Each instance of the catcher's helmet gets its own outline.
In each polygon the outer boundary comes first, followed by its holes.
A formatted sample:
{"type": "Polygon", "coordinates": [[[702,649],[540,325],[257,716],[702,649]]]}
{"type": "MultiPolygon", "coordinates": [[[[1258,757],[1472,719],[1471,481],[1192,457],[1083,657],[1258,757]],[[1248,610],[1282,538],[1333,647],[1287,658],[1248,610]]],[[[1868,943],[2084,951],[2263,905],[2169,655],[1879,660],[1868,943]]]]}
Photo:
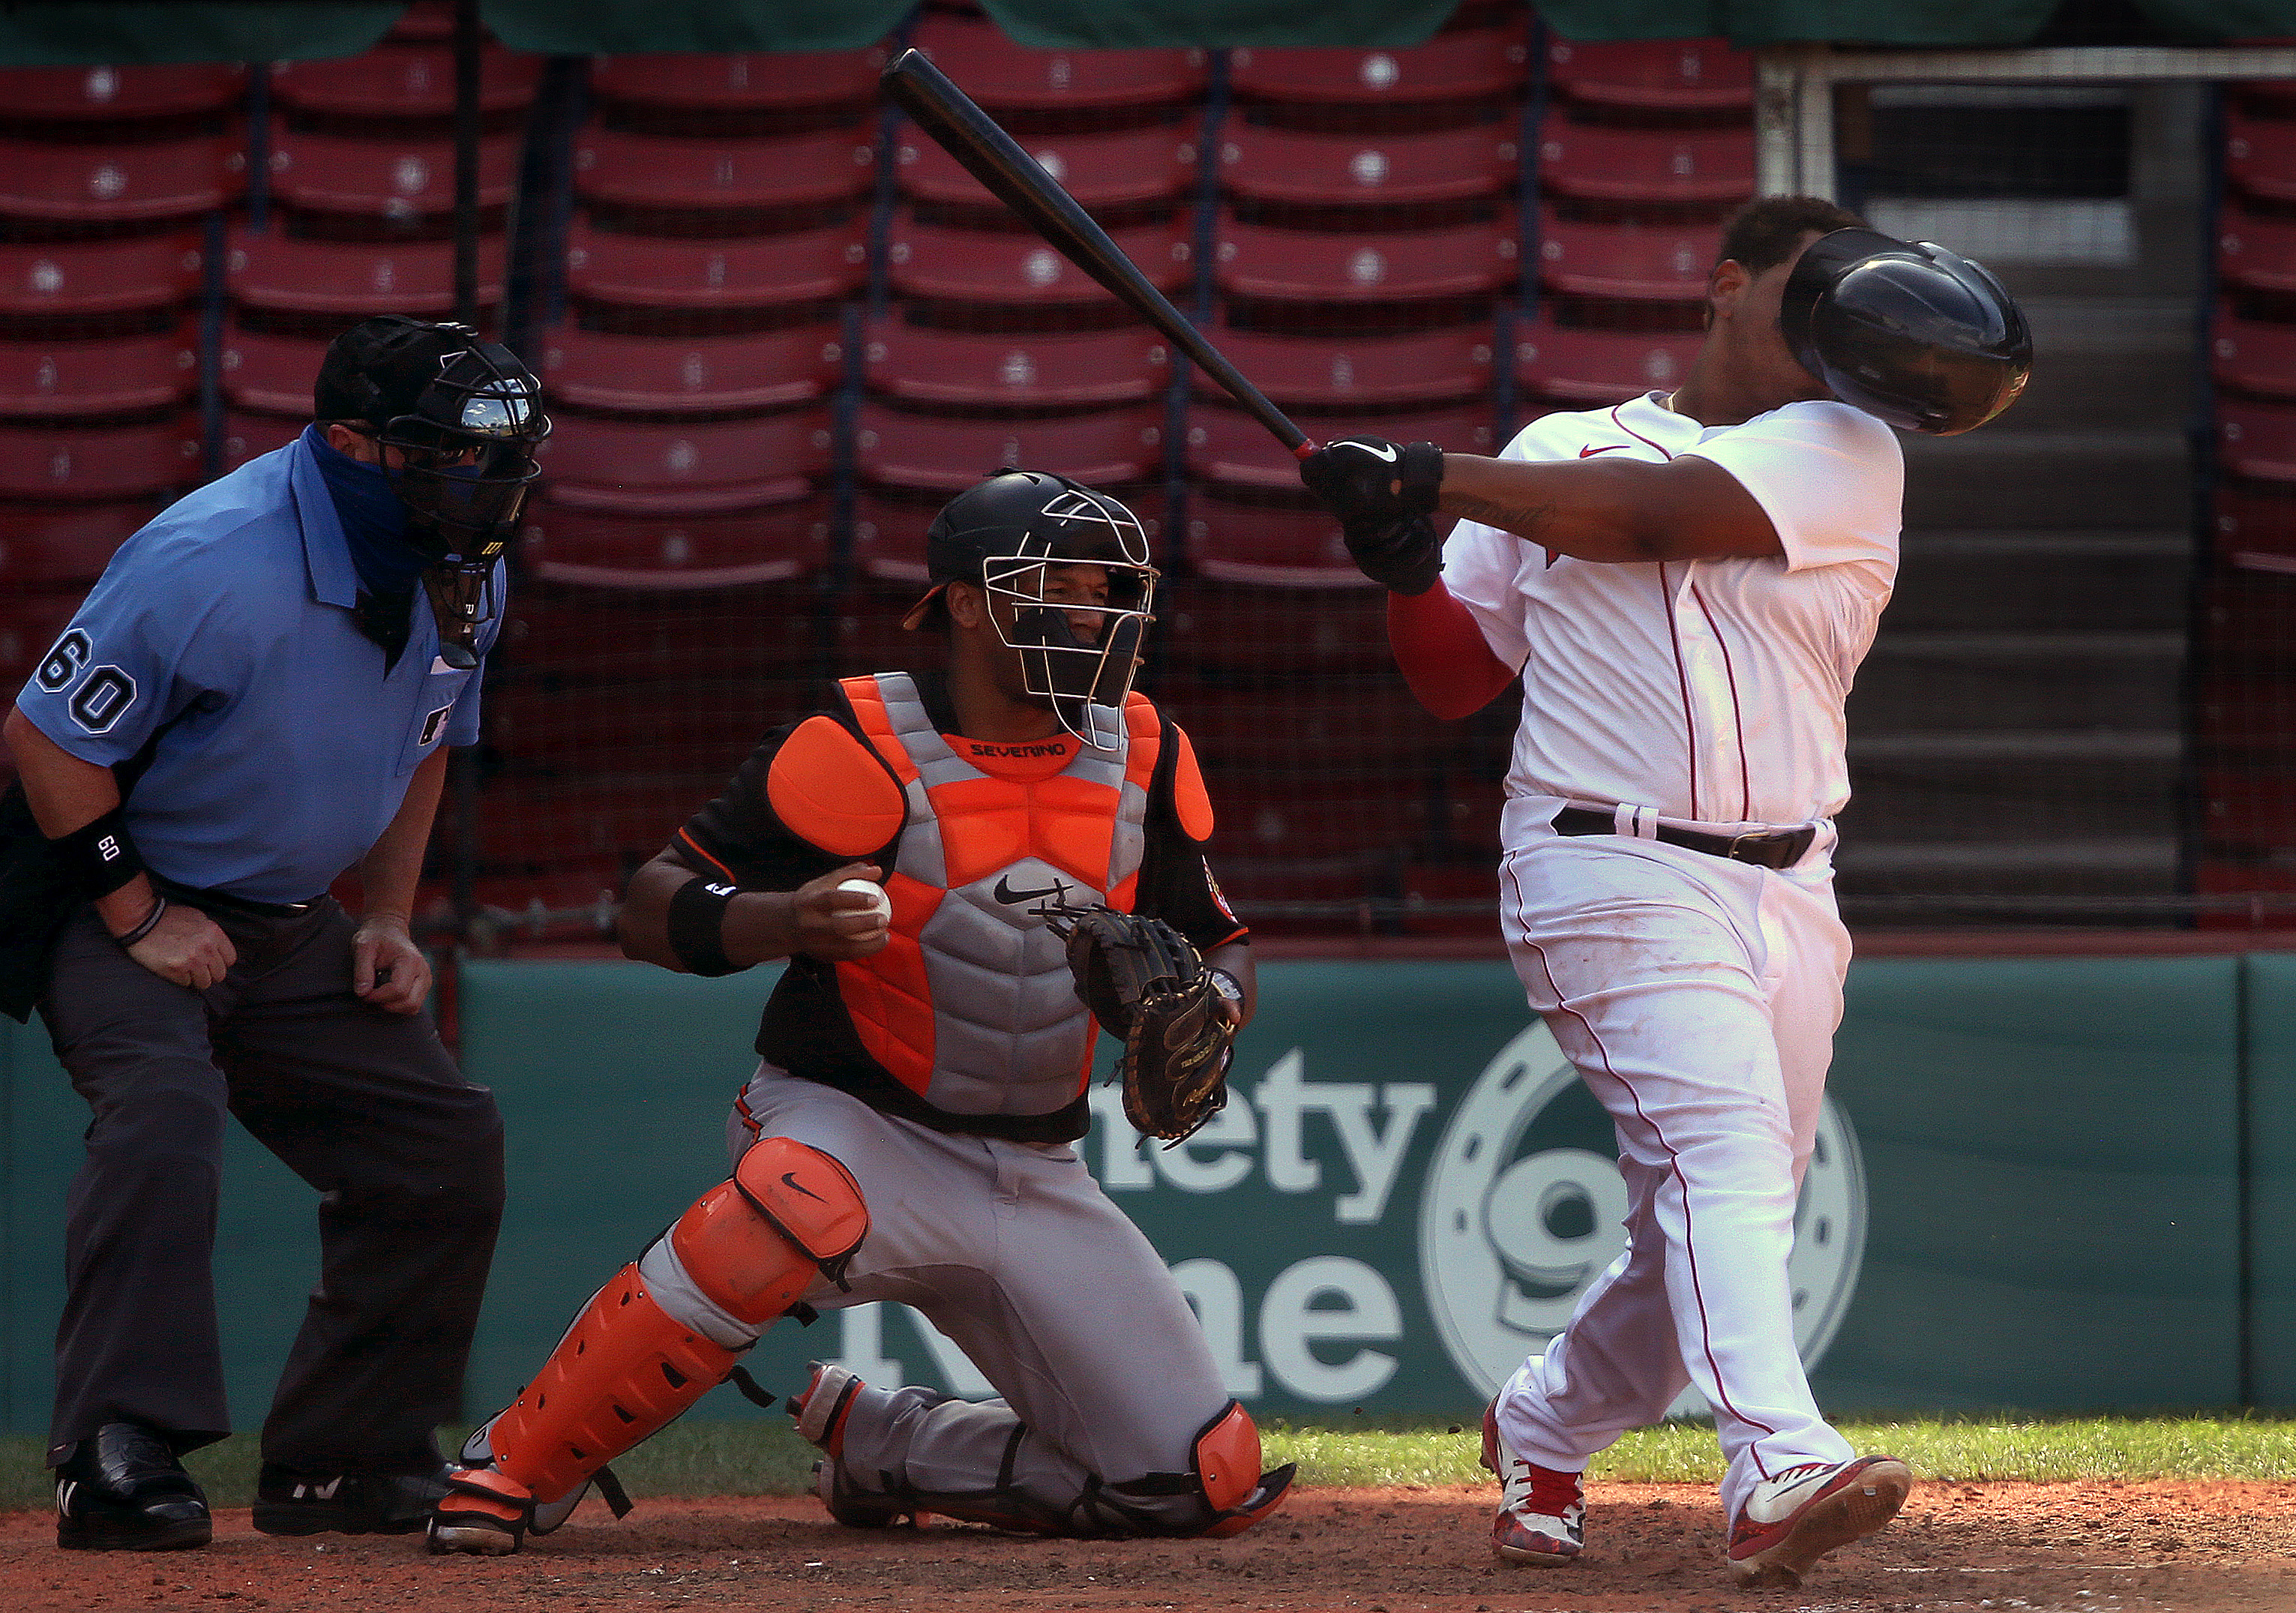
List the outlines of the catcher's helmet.
{"type": "Polygon", "coordinates": [[[990,617],[1003,643],[1021,654],[1026,689],[1048,701],[1064,729],[1095,748],[1111,749],[1121,731],[1120,709],[1130,689],[1145,627],[1153,618],[1154,566],[1143,524],[1118,500],[1057,474],[1007,469],[959,495],[940,510],[926,533],[926,563],[933,586],[906,617],[904,626],[916,629],[932,617],[948,584],[962,581],[983,587],[992,604],[990,617]],[[1050,566],[1064,561],[1103,567],[1108,587],[1104,604],[1080,605],[1046,599],[1050,566]],[[1101,624],[1089,643],[1077,636],[1070,618],[1088,613],[1101,624]]]}
{"type": "Polygon", "coordinates": [[[1810,242],[1787,279],[1781,299],[1780,329],[1798,361],[1839,398],[1899,429],[1941,436],[1964,432],[1990,420],[2015,399],[2026,382],[2032,356],[2028,323],[2010,294],[1985,267],[1931,242],[1908,242],[1865,228],[1843,228],[1810,242]]]}
{"type": "Polygon", "coordinates": [[[367,319],[334,340],[324,358],[315,389],[315,417],[348,425],[398,452],[398,463],[385,470],[406,512],[406,536],[427,560],[423,578],[439,626],[442,655],[454,666],[475,666],[475,632],[499,556],[516,529],[528,488],[539,471],[534,452],[551,430],[536,379],[505,346],[484,340],[468,326],[385,315],[367,319]]]}

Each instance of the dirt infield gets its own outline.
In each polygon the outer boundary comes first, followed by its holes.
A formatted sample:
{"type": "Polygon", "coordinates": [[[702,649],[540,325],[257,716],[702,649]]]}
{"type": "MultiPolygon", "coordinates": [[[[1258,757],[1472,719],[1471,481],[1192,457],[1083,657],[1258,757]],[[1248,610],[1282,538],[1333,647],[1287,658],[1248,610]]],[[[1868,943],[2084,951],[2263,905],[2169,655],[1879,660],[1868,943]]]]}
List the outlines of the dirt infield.
{"type": "Polygon", "coordinates": [[[1923,1485],[1895,1526],[1822,1566],[1801,1592],[1739,1593],[1718,1564],[1719,1519],[1709,1491],[1690,1486],[1592,1486],[1587,1556],[1567,1570],[1501,1568],[1486,1552],[1487,1490],[1308,1490],[1267,1526],[1226,1543],[1046,1542],[952,1527],[865,1533],[832,1527],[809,1500],[649,1501],[620,1525],[593,1502],[567,1529],[512,1560],[427,1559],[412,1537],[275,1540],[254,1533],[243,1510],[219,1513],[217,1542],[205,1551],[149,1555],[60,1553],[45,1513],[0,1514],[0,1609],[504,1609],[518,1613],[616,1613],[640,1609],[1028,1610],[1157,1609],[1356,1609],[1363,1613],[2284,1613],[2296,1606],[2296,1485],[2162,1483],[1923,1485]]]}

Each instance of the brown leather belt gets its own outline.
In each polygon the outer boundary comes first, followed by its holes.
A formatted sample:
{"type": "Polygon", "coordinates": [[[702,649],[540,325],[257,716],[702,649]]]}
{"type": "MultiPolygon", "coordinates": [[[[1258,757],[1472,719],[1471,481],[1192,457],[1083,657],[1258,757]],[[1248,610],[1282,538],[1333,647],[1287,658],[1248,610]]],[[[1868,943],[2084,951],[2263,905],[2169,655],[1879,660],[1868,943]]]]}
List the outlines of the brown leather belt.
{"type": "MultiPolygon", "coordinates": [[[[1818,832],[1815,824],[1784,832],[1758,832],[1725,836],[1658,825],[1651,837],[1660,841],[1723,858],[1747,863],[1776,871],[1793,865],[1806,855],[1818,832]]],[[[1567,836],[1617,835],[1619,831],[1611,812],[1605,810],[1567,806],[1557,812],[1551,823],[1557,834],[1567,836]]]]}

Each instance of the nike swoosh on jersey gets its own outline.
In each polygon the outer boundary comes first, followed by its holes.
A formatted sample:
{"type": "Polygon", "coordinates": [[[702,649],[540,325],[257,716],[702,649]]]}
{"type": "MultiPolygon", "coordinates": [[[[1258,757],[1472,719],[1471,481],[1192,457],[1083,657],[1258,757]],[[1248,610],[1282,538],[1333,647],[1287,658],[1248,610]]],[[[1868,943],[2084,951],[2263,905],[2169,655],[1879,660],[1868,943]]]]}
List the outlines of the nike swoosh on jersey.
{"type": "Polygon", "coordinates": [[[1003,905],[1013,905],[1042,897],[1061,897],[1065,895],[1068,888],[1064,882],[1057,881],[1046,887],[1025,889],[1015,889],[1009,885],[1009,876],[1001,877],[993,890],[995,899],[1003,905]]]}
{"type": "Polygon", "coordinates": [[[1333,440],[1328,446],[1353,446],[1388,463],[1397,463],[1398,456],[1397,448],[1391,444],[1377,446],[1370,443],[1355,439],[1341,438],[1333,440]]]}
{"type": "Polygon", "coordinates": [[[1606,445],[1598,446],[1590,445],[1580,449],[1578,457],[1582,459],[1600,453],[1612,451],[1623,451],[1627,445],[1606,445]]]}

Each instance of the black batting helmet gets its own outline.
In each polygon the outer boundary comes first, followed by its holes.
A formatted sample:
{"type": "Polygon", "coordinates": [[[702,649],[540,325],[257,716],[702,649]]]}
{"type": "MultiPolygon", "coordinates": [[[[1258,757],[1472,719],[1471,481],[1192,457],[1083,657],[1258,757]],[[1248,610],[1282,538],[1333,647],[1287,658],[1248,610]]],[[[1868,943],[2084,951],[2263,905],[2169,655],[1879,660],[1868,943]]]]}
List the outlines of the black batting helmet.
{"type": "Polygon", "coordinates": [[[2007,291],[1982,266],[1933,243],[1904,242],[1870,229],[1845,227],[1823,235],[1805,250],[1783,288],[1779,326],[1797,360],[1839,398],[1899,429],[1935,435],[1954,435],[1982,425],[2014,401],[2027,381],[2032,344],[2026,320],[2007,291]]]}

